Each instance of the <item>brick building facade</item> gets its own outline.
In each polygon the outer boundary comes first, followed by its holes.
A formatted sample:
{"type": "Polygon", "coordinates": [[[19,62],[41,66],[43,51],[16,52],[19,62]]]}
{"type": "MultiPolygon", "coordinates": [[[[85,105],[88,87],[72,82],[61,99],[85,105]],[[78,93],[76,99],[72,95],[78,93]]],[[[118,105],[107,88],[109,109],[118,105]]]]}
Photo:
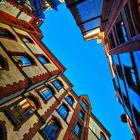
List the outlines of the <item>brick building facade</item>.
{"type": "Polygon", "coordinates": [[[91,105],[87,95],[78,96],[72,89],[72,85],[68,79],[64,75],[65,68],[46,46],[41,40],[42,34],[39,27],[43,22],[44,17],[43,12],[49,7],[57,10],[57,5],[64,1],[53,0],[48,2],[43,0],[42,3],[37,3],[41,1],[36,0],[36,4],[31,1],[25,1],[5,0],[0,2],[0,139],[3,140],[41,140],[45,139],[52,140],[79,140],[77,139],[86,140],[110,140],[110,133],[106,129],[91,112],[91,105]],[[41,6],[39,11],[37,6],[41,6]]]}

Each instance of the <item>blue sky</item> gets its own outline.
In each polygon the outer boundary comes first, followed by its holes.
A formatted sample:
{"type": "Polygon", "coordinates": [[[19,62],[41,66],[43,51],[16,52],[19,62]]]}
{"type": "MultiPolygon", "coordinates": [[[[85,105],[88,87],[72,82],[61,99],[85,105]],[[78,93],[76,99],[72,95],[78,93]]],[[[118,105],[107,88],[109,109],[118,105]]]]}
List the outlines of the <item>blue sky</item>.
{"type": "Polygon", "coordinates": [[[70,12],[66,7],[64,3],[59,6],[59,11],[50,10],[46,12],[46,18],[44,23],[41,28],[44,36],[43,41],[52,52],[62,63],[67,69],[65,73],[66,77],[71,81],[74,86],[73,88],[78,95],[84,94],[88,94],[92,105],[92,111],[95,115],[103,124],[107,128],[111,134],[111,140],[131,140],[132,137],[129,129],[127,124],[122,123],[120,119],[120,115],[124,112],[121,106],[117,101],[115,97],[115,93],[112,82],[111,75],[105,54],[102,45],[98,45],[95,40],[89,41],[84,41],[80,31],[75,22],[70,12]]]}

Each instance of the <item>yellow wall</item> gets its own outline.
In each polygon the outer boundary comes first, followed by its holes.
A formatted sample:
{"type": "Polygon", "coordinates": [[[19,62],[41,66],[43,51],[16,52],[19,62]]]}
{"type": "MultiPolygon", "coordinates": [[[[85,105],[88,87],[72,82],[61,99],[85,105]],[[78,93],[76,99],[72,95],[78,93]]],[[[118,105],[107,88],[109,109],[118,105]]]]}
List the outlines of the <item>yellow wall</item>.
{"type": "MultiPolygon", "coordinates": [[[[11,4],[5,0],[4,1],[0,3],[0,10],[7,13],[8,14],[15,17],[20,13],[20,10],[15,6],[11,4]]],[[[32,17],[28,15],[24,12],[21,12],[20,17],[19,15],[19,19],[23,20],[27,22],[29,22],[32,18],[32,17]]]]}
{"type": "Polygon", "coordinates": [[[100,126],[97,121],[94,120],[94,118],[90,117],[89,127],[92,131],[92,133],[90,132],[88,137],[89,137],[90,140],[91,135],[95,135],[93,134],[94,132],[99,139],[101,136],[100,132],[101,134],[101,132],[104,133],[105,137],[106,135],[107,140],[109,140],[109,138],[104,129],[100,127],[100,126]]]}

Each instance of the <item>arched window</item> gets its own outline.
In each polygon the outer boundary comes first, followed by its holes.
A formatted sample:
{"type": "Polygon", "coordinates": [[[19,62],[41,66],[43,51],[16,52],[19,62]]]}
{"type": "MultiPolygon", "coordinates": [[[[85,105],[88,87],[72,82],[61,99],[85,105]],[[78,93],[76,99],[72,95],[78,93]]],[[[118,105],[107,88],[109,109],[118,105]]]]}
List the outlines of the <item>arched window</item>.
{"type": "Polygon", "coordinates": [[[82,127],[80,123],[78,122],[77,122],[74,128],[74,132],[76,136],[80,137],[81,135],[82,127]]]}
{"type": "Polygon", "coordinates": [[[41,96],[43,99],[43,100],[47,101],[53,96],[54,92],[54,90],[49,86],[45,87],[43,89],[39,90],[39,92],[41,96]]]}
{"type": "Polygon", "coordinates": [[[45,127],[42,131],[44,136],[49,140],[55,140],[57,138],[61,128],[61,126],[57,119],[52,119],[45,127]]]}
{"type": "Polygon", "coordinates": [[[66,105],[62,104],[58,109],[58,112],[62,118],[66,119],[67,115],[68,115],[69,109],[66,105]]]}
{"type": "Polygon", "coordinates": [[[86,103],[82,100],[81,102],[81,106],[86,110],[88,110],[88,107],[86,103]]]}
{"type": "Polygon", "coordinates": [[[101,140],[107,140],[104,134],[101,132],[101,140]]]}
{"type": "Polygon", "coordinates": [[[52,82],[53,86],[58,90],[60,90],[63,86],[61,81],[60,80],[56,80],[52,82]]]}
{"type": "Polygon", "coordinates": [[[0,57],[0,70],[5,68],[6,66],[5,62],[1,56],[0,57]]]}
{"type": "Polygon", "coordinates": [[[33,96],[28,96],[28,98],[27,99],[30,104],[35,110],[39,108],[40,106],[39,101],[33,96]]]}
{"type": "Polygon", "coordinates": [[[11,106],[5,110],[7,115],[9,116],[10,119],[11,117],[12,122],[17,126],[22,123],[26,121],[24,120],[27,120],[31,115],[32,117],[35,108],[33,107],[37,106],[32,102],[32,103],[31,105],[27,99],[25,99],[21,101],[20,102],[15,104],[16,105],[11,106]]]}
{"type": "Polygon", "coordinates": [[[71,105],[73,105],[73,98],[71,96],[67,96],[66,99],[67,102],[71,105]]]}
{"type": "Polygon", "coordinates": [[[81,110],[79,113],[79,115],[80,119],[84,120],[85,116],[84,112],[81,110]]]}
{"type": "Polygon", "coordinates": [[[15,36],[8,30],[3,28],[0,28],[0,37],[4,38],[13,39],[11,40],[16,40],[15,36]]]}

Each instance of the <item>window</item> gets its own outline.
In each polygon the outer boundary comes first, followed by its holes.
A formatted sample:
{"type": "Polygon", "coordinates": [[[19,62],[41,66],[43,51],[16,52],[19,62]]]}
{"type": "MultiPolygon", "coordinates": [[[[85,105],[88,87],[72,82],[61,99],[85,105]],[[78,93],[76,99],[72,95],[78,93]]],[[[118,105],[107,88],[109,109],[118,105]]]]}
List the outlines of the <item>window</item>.
{"type": "Polygon", "coordinates": [[[102,132],[101,135],[101,140],[107,140],[104,134],[102,132]]]}
{"type": "Polygon", "coordinates": [[[58,108],[58,112],[62,118],[66,119],[67,116],[69,111],[68,107],[66,105],[62,105],[58,108]]]}
{"type": "Polygon", "coordinates": [[[131,33],[131,36],[134,36],[135,35],[135,31],[132,20],[130,15],[130,11],[128,3],[127,3],[124,8],[127,20],[128,20],[129,29],[131,33]]]}
{"type": "Polygon", "coordinates": [[[29,39],[29,37],[24,35],[18,34],[21,39],[26,43],[34,43],[30,37],[29,39]]]}
{"type": "Polygon", "coordinates": [[[0,70],[5,68],[6,66],[6,65],[2,57],[0,55],[0,70]]]}
{"type": "Polygon", "coordinates": [[[80,110],[79,115],[80,119],[84,120],[85,116],[85,115],[82,110],[81,112],[80,110]]]}
{"type": "Polygon", "coordinates": [[[119,78],[123,79],[123,74],[121,66],[122,65],[116,64],[116,68],[118,76],[119,76],[119,78]]]}
{"type": "Polygon", "coordinates": [[[15,36],[8,30],[1,28],[0,29],[0,37],[6,38],[14,40],[16,40],[15,36]]]}
{"type": "Polygon", "coordinates": [[[30,102],[29,104],[30,101],[28,101],[25,99],[16,104],[12,106],[5,110],[8,115],[12,120],[15,125],[18,126],[20,124],[24,121],[28,119],[33,113],[35,105],[31,106],[30,102]]]}
{"type": "Polygon", "coordinates": [[[127,42],[128,40],[125,28],[124,23],[122,20],[121,16],[120,15],[116,24],[116,29],[118,37],[120,44],[127,42]]]}
{"type": "Polygon", "coordinates": [[[62,83],[58,80],[54,81],[52,83],[54,87],[58,90],[60,90],[62,87],[62,83]]]}
{"type": "Polygon", "coordinates": [[[81,105],[86,111],[88,108],[87,104],[83,101],[81,101],[81,105]]]}
{"type": "Polygon", "coordinates": [[[111,49],[115,48],[115,44],[113,34],[111,32],[108,37],[110,45],[110,49],[111,49]]]}
{"type": "Polygon", "coordinates": [[[73,105],[73,98],[71,96],[67,96],[66,99],[67,102],[71,105],[73,105]]]}
{"type": "Polygon", "coordinates": [[[79,138],[81,134],[82,126],[80,125],[81,124],[77,122],[76,126],[75,124],[74,132],[79,138]]]}
{"type": "Polygon", "coordinates": [[[134,115],[136,122],[140,129],[140,113],[134,105],[132,105],[132,107],[134,115]]]}
{"type": "Polygon", "coordinates": [[[127,95],[126,97],[123,93],[123,98],[124,102],[130,112],[130,104],[128,100],[127,95]]]}
{"type": "Polygon", "coordinates": [[[34,64],[34,62],[30,56],[26,55],[16,55],[18,56],[13,56],[14,59],[20,67],[32,66],[30,65],[34,64]]]}
{"type": "Polygon", "coordinates": [[[49,63],[49,60],[44,56],[37,56],[38,60],[43,64],[49,63]]]}
{"type": "Polygon", "coordinates": [[[43,100],[47,101],[52,97],[54,93],[53,89],[49,86],[47,87],[42,88],[44,89],[39,90],[39,92],[41,96],[43,99],[43,100]]]}
{"type": "Polygon", "coordinates": [[[133,68],[128,66],[124,66],[125,76],[127,82],[130,87],[133,86],[137,86],[136,81],[135,72],[134,74],[134,69],[133,68]]]}
{"type": "Polygon", "coordinates": [[[49,140],[54,140],[58,137],[58,133],[59,133],[61,127],[59,122],[55,119],[53,119],[46,125],[48,126],[44,126],[46,127],[42,130],[43,135],[49,140]]]}

